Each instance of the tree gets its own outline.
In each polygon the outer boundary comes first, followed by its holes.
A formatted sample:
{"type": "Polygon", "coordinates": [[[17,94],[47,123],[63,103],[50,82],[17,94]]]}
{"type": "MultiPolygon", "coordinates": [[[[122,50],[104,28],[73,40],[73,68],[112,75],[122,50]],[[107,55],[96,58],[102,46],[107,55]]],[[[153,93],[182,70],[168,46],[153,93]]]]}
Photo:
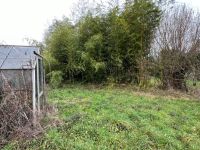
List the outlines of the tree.
{"type": "Polygon", "coordinates": [[[74,76],[81,72],[82,68],[82,67],[79,62],[80,56],[77,50],[78,45],[77,42],[77,33],[73,26],[69,21],[68,19],[64,19],[63,21],[55,21],[55,24],[53,24],[46,36],[46,50],[47,52],[45,53],[48,58],[52,58],[53,63],[50,64],[53,64],[53,70],[60,71],[63,73],[64,79],[66,79],[73,80],[74,76]]]}
{"type": "Polygon", "coordinates": [[[124,11],[123,15],[129,25],[130,33],[129,39],[130,39],[127,53],[128,53],[127,57],[125,62],[124,62],[127,69],[131,74],[135,74],[138,76],[135,76],[137,82],[141,84],[142,85],[146,83],[141,83],[144,81],[145,77],[145,73],[147,69],[145,68],[146,64],[146,61],[150,52],[150,49],[152,41],[156,28],[159,24],[161,15],[161,12],[159,8],[156,4],[149,0],[138,0],[133,3],[129,2],[124,11]]]}
{"type": "Polygon", "coordinates": [[[150,0],[139,0],[128,3],[124,8],[119,8],[118,1],[112,1],[111,4],[105,9],[91,9],[87,9],[87,13],[80,17],[78,17],[78,21],[71,23],[66,19],[59,21],[57,20],[50,26],[46,36],[45,44],[46,48],[46,55],[54,64],[52,71],[62,71],[65,80],[74,80],[90,82],[103,82],[111,79],[115,82],[135,82],[140,83],[143,79],[141,77],[145,70],[144,66],[150,52],[150,46],[154,35],[155,29],[158,26],[160,18],[160,11],[157,5],[150,0]],[[97,14],[96,10],[100,11],[97,14]]]}
{"type": "Polygon", "coordinates": [[[159,53],[159,61],[161,69],[161,78],[164,88],[173,87],[171,88],[178,89],[187,90],[185,79],[186,74],[191,72],[194,65],[195,54],[199,53],[200,44],[199,40],[200,36],[200,15],[184,5],[179,5],[167,11],[164,15],[163,19],[159,28],[156,40],[157,42],[156,44],[159,48],[157,52],[159,53]]]}

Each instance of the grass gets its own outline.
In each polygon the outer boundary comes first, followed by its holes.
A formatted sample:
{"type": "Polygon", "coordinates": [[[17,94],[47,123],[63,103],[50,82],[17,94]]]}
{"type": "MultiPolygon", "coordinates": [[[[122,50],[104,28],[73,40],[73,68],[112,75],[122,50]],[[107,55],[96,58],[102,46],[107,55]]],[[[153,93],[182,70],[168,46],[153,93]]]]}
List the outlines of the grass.
{"type": "Polygon", "coordinates": [[[164,149],[168,150],[175,149],[192,149],[196,150],[200,149],[200,102],[192,100],[184,100],[184,98],[173,99],[173,100],[166,97],[137,94],[132,90],[127,88],[112,88],[106,87],[100,88],[76,85],[64,87],[66,88],[51,90],[49,93],[49,101],[58,107],[58,116],[63,121],[61,125],[57,127],[51,127],[41,138],[29,141],[27,141],[20,145],[16,143],[10,144],[3,149],[30,149],[35,150],[46,149],[44,150],[67,149],[89,150],[98,149],[102,150],[119,149],[141,149],[164,149]]]}
{"type": "Polygon", "coordinates": [[[200,88],[200,81],[195,81],[196,85],[197,86],[193,86],[194,82],[191,80],[187,80],[187,82],[186,82],[189,87],[193,87],[200,88]]]}

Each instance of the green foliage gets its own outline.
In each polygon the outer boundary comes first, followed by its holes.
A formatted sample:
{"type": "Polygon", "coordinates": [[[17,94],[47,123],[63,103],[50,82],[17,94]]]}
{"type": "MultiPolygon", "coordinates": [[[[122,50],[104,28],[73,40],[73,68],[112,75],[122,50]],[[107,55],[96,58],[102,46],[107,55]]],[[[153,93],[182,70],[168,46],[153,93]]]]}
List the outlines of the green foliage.
{"type": "Polygon", "coordinates": [[[119,9],[118,7],[110,8],[108,11],[104,12],[100,9],[103,13],[93,14],[91,10],[75,24],[71,24],[67,18],[61,21],[55,21],[52,26],[49,27],[49,30],[46,35],[45,46],[46,44],[46,55],[52,65],[51,70],[60,70],[63,74],[64,80],[94,82],[104,82],[110,77],[114,79],[114,82],[138,82],[138,75],[140,68],[138,63],[143,59],[147,59],[150,52],[150,45],[153,38],[155,28],[158,26],[161,13],[158,7],[150,0],[138,0],[138,1],[127,3],[123,9],[119,9]]]}
{"type": "Polygon", "coordinates": [[[50,29],[48,30],[50,30],[46,37],[46,55],[44,56],[49,56],[46,58],[53,58],[48,61],[50,61],[50,65],[53,64],[52,68],[50,69],[54,70],[58,70],[62,72],[63,74],[64,79],[68,79],[72,80],[77,73],[81,72],[82,68],[81,64],[79,63],[80,57],[80,53],[77,49],[77,44],[78,40],[77,39],[77,35],[72,24],[66,19],[62,21],[54,23],[50,29]]]}
{"type": "Polygon", "coordinates": [[[178,150],[187,149],[198,150],[200,146],[200,105],[199,101],[187,100],[180,98],[176,98],[172,99],[165,97],[141,93],[134,93],[131,88],[110,88],[106,87],[100,88],[92,86],[86,86],[74,85],[59,89],[54,89],[49,92],[49,100],[58,107],[58,114],[63,123],[57,127],[54,126],[50,129],[41,138],[29,141],[23,141],[21,147],[17,148],[16,144],[12,146],[8,146],[7,149],[13,149],[13,150],[25,148],[30,150],[41,149],[51,150],[54,149],[82,149],[86,150],[91,149],[104,149],[108,150],[117,149],[145,149],[178,150]]]}
{"type": "Polygon", "coordinates": [[[63,76],[62,78],[63,74],[61,71],[53,71],[46,76],[49,76],[50,78],[50,83],[51,87],[56,88],[61,87],[63,80],[63,76]]]}
{"type": "MultiPolygon", "coordinates": [[[[129,40],[130,38],[129,45],[129,49],[127,50],[128,54],[126,58],[126,65],[129,70],[134,73],[138,75],[137,78],[138,83],[142,82],[140,81],[141,76],[146,76],[145,71],[148,69],[143,69],[145,66],[144,62],[147,60],[150,53],[150,48],[152,41],[154,38],[155,30],[158,25],[159,25],[161,13],[160,9],[151,1],[149,0],[139,0],[134,3],[126,6],[126,8],[123,14],[124,17],[129,26],[130,31],[129,32],[129,40]]],[[[147,82],[148,81],[141,81],[143,82],[147,82]]]]}

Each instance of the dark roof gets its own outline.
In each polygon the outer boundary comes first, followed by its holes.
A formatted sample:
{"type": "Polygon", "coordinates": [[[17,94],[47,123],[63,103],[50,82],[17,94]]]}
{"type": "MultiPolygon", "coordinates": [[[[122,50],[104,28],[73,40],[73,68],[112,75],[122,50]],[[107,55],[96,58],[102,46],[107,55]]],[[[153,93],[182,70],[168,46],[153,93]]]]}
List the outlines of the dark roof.
{"type": "Polygon", "coordinates": [[[35,61],[37,56],[34,54],[34,50],[37,53],[39,53],[39,49],[38,47],[30,46],[26,46],[8,45],[0,45],[0,69],[32,69],[33,67],[33,62],[35,61]]]}

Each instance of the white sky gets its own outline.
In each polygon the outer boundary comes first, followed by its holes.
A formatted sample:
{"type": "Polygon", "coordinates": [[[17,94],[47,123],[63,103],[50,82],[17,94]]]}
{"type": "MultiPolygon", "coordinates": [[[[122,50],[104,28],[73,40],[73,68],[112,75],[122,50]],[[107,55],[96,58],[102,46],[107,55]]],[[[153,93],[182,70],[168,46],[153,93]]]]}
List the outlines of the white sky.
{"type": "MultiPolygon", "coordinates": [[[[43,37],[45,31],[51,23],[53,19],[60,19],[64,16],[69,16],[73,5],[76,0],[0,0],[0,43],[9,44],[26,44],[28,43],[22,39],[27,38],[35,39],[39,41],[42,41],[43,37]]],[[[182,2],[182,3],[186,2],[189,5],[195,8],[199,8],[200,10],[200,0],[177,0],[178,2],[182,2]]]]}

